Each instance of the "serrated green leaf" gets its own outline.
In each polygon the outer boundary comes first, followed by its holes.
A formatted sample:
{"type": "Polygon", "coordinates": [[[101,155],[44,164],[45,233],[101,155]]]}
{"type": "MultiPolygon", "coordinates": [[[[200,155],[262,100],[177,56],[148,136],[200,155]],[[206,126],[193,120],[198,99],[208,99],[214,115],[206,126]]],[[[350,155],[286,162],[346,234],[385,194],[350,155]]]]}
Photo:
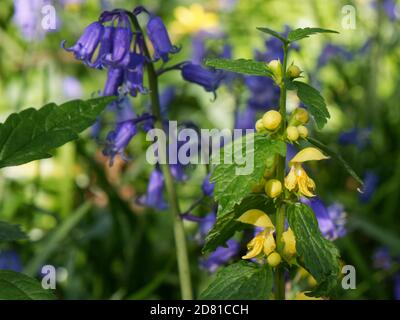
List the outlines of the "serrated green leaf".
{"type": "Polygon", "coordinates": [[[300,28],[290,31],[287,38],[288,41],[291,42],[297,41],[310,36],[311,35],[321,33],[340,33],[334,30],[333,30],[318,28],[312,28],[308,27],[306,28],[300,28]]]}
{"type": "Polygon", "coordinates": [[[261,62],[247,59],[239,59],[235,60],[218,58],[211,58],[205,60],[205,65],[211,67],[218,69],[220,69],[237,73],[252,75],[272,77],[272,74],[265,62],[261,62]]]}
{"type": "Polygon", "coordinates": [[[23,232],[21,230],[19,225],[14,225],[1,221],[0,222],[0,241],[14,241],[23,239],[27,239],[27,235],[23,232]]]}
{"type": "Polygon", "coordinates": [[[297,89],[297,94],[299,98],[308,108],[308,110],[313,117],[319,129],[322,129],[325,124],[330,117],[329,111],[328,110],[324,99],[316,89],[305,83],[297,81],[293,81],[293,83],[297,89]]]}
{"type": "Polygon", "coordinates": [[[339,162],[352,177],[362,186],[364,185],[364,184],[362,180],[356,173],[349,164],[345,161],[341,155],[337,153],[327,146],[318,140],[308,136],[307,140],[312,144],[319,148],[327,154],[339,162]]]}
{"type": "Polygon", "coordinates": [[[209,253],[214,251],[220,246],[225,246],[226,242],[238,231],[242,230],[246,225],[235,220],[246,211],[250,209],[257,209],[262,210],[270,214],[274,208],[271,200],[262,194],[252,194],[246,198],[229,213],[222,216],[218,216],[216,222],[208,234],[205,240],[205,244],[203,248],[203,253],[209,253]]]}
{"type": "Polygon", "coordinates": [[[0,299],[3,300],[54,300],[55,298],[54,294],[50,290],[46,290],[42,288],[41,284],[35,279],[29,277],[24,274],[6,270],[0,270],[0,299]]]}
{"type": "Polygon", "coordinates": [[[252,187],[261,181],[264,172],[268,166],[272,166],[273,161],[269,161],[277,154],[284,156],[286,153],[286,145],[283,141],[271,139],[261,134],[253,134],[242,137],[242,139],[238,139],[224,147],[221,153],[220,161],[223,161],[225,156],[229,159],[234,159],[245,158],[253,161],[253,170],[248,175],[238,175],[236,170],[244,167],[232,161],[234,163],[225,164],[223,163],[216,166],[211,176],[211,181],[215,182],[215,186],[214,193],[216,201],[218,201],[218,216],[220,217],[232,211],[234,207],[242,202],[242,200],[252,193],[252,187]],[[246,139],[251,139],[254,138],[254,145],[246,151],[246,139]]]}
{"type": "Polygon", "coordinates": [[[265,27],[257,27],[258,30],[273,36],[279,39],[280,40],[284,43],[288,43],[288,40],[279,33],[269,28],[265,27]]]}
{"type": "Polygon", "coordinates": [[[215,279],[204,292],[200,295],[200,299],[209,300],[263,300],[268,299],[271,293],[273,282],[273,276],[271,268],[267,265],[262,265],[246,261],[240,261],[230,265],[218,271],[215,279]]]}
{"type": "Polygon", "coordinates": [[[333,243],[323,237],[318,227],[318,223],[312,210],[309,206],[301,203],[297,203],[288,206],[287,211],[288,224],[295,234],[296,242],[296,248],[298,256],[298,262],[315,278],[318,283],[318,287],[308,295],[319,297],[327,295],[337,286],[340,271],[339,262],[339,252],[333,243]]]}
{"type": "Polygon", "coordinates": [[[10,115],[4,123],[0,125],[0,168],[8,166],[20,165],[35,160],[52,157],[49,151],[79,137],[77,135],[95,122],[97,117],[104,109],[107,105],[115,99],[114,97],[103,97],[85,101],[77,100],[67,102],[59,106],[53,103],[47,105],[37,110],[32,108],[10,115]]]}

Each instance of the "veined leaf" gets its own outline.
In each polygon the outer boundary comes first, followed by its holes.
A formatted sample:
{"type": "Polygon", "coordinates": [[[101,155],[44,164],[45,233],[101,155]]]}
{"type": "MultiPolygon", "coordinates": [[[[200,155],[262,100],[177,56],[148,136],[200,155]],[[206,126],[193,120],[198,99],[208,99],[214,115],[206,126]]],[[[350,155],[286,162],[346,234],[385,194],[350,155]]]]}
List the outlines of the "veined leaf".
{"type": "Polygon", "coordinates": [[[94,123],[97,117],[109,103],[116,99],[113,97],[102,97],[85,101],[77,100],[67,102],[59,106],[53,103],[46,105],[38,110],[30,108],[18,113],[11,114],[2,125],[0,123],[0,168],[8,166],[13,166],[23,164],[35,160],[51,157],[50,151],[70,141],[78,138],[78,134],[94,123]]]}
{"type": "Polygon", "coordinates": [[[221,217],[232,211],[236,204],[240,204],[242,200],[252,193],[252,187],[261,182],[264,172],[268,167],[274,165],[272,160],[277,153],[283,156],[286,154],[286,146],[283,141],[271,139],[261,134],[245,135],[242,139],[237,139],[223,148],[220,154],[220,161],[224,162],[225,158],[232,160],[228,164],[223,163],[216,166],[211,177],[211,181],[215,182],[215,187],[214,192],[216,201],[218,201],[218,216],[221,217]],[[244,165],[236,163],[238,159],[245,159],[252,162],[247,164],[250,171],[247,175],[242,175],[238,174],[238,170],[243,169],[244,165]],[[252,141],[255,143],[251,146],[246,146],[246,141],[252,141]]]}
{"type": "Polygon", "coordinates": [[[273,280],[273,275],[270,266],[266,264],[262,265],[246,261],[240,261],[225,267],[218,272],[214,280],[204,292],[200,295],[200,299],[207,300],[255,300],[268,299],[272,290],[273,280]]]}
{"type": "Polygon", "coordinates": [[[252,60],[244,59],[239,59],[235,60],[218,58],[214,58],[205,60],[205,65],[211,67],[224,70],[243,74],[247,74],[251,75],[272,77],[272,73],[268,68],[267,63],[252,60]]]}
{"type": "Polygon", "coordinates": [[[304,204],[300,203],[296,203],[288,206],[287,211],[288,222],[295,235],[296,241],[296,249],[299,257],[298,262],[318,281],[318,286],[314,291],[308,294],[316,297],[327,295],[337,286],[340,271],[339,262],[339,252],[333,243],[323,237],[319,229],[317,220],[311,208],[304,204]]]}
{"type": "Polygon", "coordinates": [[[205,244],[203,248],[203,253],[209,253],[214,251],[220,246],[225,246],[226,243],[236,232],[241,230],[246,227],[245,224],[238,222],[236,219],[240,217],[245,211],[252,209],[257,209],[265,211],[267,213],[271,213],[274,207],[271,200],[262,194],[252,194],[246,198],[229,213],[222,216],[218,216],[215,224],[209,232],[205,240],[205,244]]]}
{"type": "Polygon", "coordinates": [[[293,30],[289,32],[287,40],[290,42],[292,42],[306,38],[310,36],[311,35],[321,33],[340,33],[338,32],[333,30],[318,28],[313,28],[308,27],[304,28],[300,28],[293,30]]]}
{"type": "Polygon", "coordinates": [[[348,163],[343,159],[341,155],[337,153],[327,146],[321,142],[311,137],[308,137],[307,140],[312,144],[319,148],[323,151],[328,155],[337,160],[354,179],[362,186],[364,185],[364,184],[362,180],[356,173],[348,163]]]}
{"type": "Polygon", "coordinates": [[[279,33],[269,28],[265,27],[257,27],[258,30],[273,36],[277,38],[283,42],[284,43],[288,43],[289,41],[279,33]]]}
{"type": "Polygon", "coordinates": [[[51,291],[43,289],[40,283],[35,279],[29,277],[24,274],[6,270],[0,270],[0,300],[54,300],[55,298],[54,294],[51,291]]]}
{"type": "Polygon", "coordinates": [[[14,241],[23,239],[27,239],[27,235],[23,232],[21,230],[19,225],[14,225],[6,223],[7,222],[0,221],[0,241],[14,241]]]}
{"type": "Polygon", "coordinates": [[[305,83],[297,81],[293,81],[293,83],[297,89],[297,94],[300,100],[307,106],[310,113],[314,118],[319,129],[322,129],[325,124],[327,123],[327,119],[329,119],[330,115],[328,110],[324,99],[316,89],[305,83]]]}

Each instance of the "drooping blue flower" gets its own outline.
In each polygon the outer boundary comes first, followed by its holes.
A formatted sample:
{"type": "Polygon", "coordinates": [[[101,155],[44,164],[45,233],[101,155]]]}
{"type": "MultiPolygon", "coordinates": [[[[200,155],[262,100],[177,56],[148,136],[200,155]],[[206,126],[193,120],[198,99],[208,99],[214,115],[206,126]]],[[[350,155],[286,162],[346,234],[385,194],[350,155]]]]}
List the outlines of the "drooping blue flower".
{"type": "Polygon", "coordinates": [[[1,251],[0,254],[0,270],[9,270],[17,272],[22,272],[22,265],[20,257],[15,251],[9,250],[7,251],[1,251]]]}
{"type": "Polygon", "coordinates": [[[314,213],[318,221],[319,228],[321,232],[324,237],[330,240],[334,240],[341,237],[345,236],[347,231],[345,227],[346,223],[346,214],[342,205],[337,203],[335,203],[327,207],[325,205],[322,200],[317,197],[310,198],[302,197],[301,202],[310,206],[314,213]]]}
{"type": "Polygon", "coordinates": [[[169,60],[169,54],[173,54],[178,52],[179,48],[173,45],[172,44],[166,28],[161,18],[157,16],[151,16],[148,22],[146,27],[148,36],[153,46],[154,50],[154,60],[162,59],[164,63],[169,60]]]}
{"type": "Polygon", "coordinates": [[[370,170],[368,170],[365,174],[363,179],[364,185],[362,192],[359,196],[359,198],[362,203],[366,203],[370,201],[374,194],[377,187],[379,181],[379,177],[378,176],[374,171],[370,170]]]}
{"type": "Polygon", "coordinates": [[[329,43],[323,49],[318,59],[317,66],[317,68],[320,68],[326,65],[331,59],[336,58],[340,58],[344,60],[350,60],[353,58],[353,54],[349,51],[341,46],[329,43]]]}
{"type": "Polygon", "coordinates": [[[126,88],[132,97],[136,97],[138,92],[142,93],[146,93],[148,91],[144,87],[143,83],[144,75],[144,68],[145,60],[144,56],[133,52],[131,56],[130,62],[125,74],[126,79],[125,84],[126,88]]]}
{"type": "Polygon", "coordinates": [[[211,92],[215,93],[215,92],[219,86],[222,79],[222,73],[218,71],[213,71],[202,67],[202,66],[198,65],[188,62],[183,65],[181,69],[181,73],[184,80],[197,84],[203,87],[207,92],[211,92]]]}
{"type": "Polygon", "coordinates": [[[215,184],[215,183],[210,181],[211,172],[204,178],[202,185],[202,190],[204,195],[207,196],[212,197],[214,192],[215,184]]]}
{"type": "Polygon", "coordinates": [[[357,127],[353,128],[348,131],[342,133],[339,137],[338,142],[343,145],[353,145],[357,146],[358,149],[363,149],[368,145],[370,141],[370,137],[372,130],[371,128],[365,128],[361,129],[357,127]]]}
{"type": "Polygon", "coordinates": [[[227,241],[227,247],[220,246],[213,252],[207,257],[200,260],[200,265],[205,269],[212,273],[216,272],[219,267],[227,263],[236,256],[237,256],[240,250],[240,245],[235,239],[231,239],[227,241]]]}
{"type": "Polygon", "coordinates": [[[102,93],[103,96],[119,96],[120,92],[119,89],[122,85],[124,80],[124,70],[121,68],[113,68],[109,67],[107,75],[107,78],[104,89],[102,93]]]}
{"type": "Polygon", "coordinates": [[[235,129],[243,129],[241,130],[248,129],[254,129],[256,120],[256,109],[255,109],[248,106],[242,111],[238,110],[235,115],[235,129]]]}
{"type": "Polygon", "coordinates": [[[98,21],[97,21],[90,24],[84,31],[82,35],[79,39],[76,44],[71,47],[67,48],[65,47],[66,41],[62,41],[62,46],[66,51],[73,52],[76,59],[81,60],[86,64],[90,66],[92,58],[99,44],[103,34],[104,30],[104,26],[98,21]]]}
{"type": "Polygon", "coordinates": [[[279,102],[279,87],[275,86],[273,80],[269,78],[260,76],[245,76],[245,84],[250,92],[250,96],[247,102],[248,106],[253,109],[263,111],[267,111],[273,108],[278,106],[279,102]]]}
{"type": "Polygon", "coordinates": [[[150,177],[147,189],[147,193],[137,201],[142,205],[156,209],[161,210],[165,210],[168,206],[164,199],[164,178],[162,173],[159,168],[155,168],[151,174],[150,177]]]}
{"type": "Polygon", "coordinates": [[[379,247],[374,251],[373,256],[373,264],[374,268],[379,269],[388,270],[392,267],[393,263],[389,250],[387,247],[379,247]]]}
{"type": "Polygon", "coordinates": [[[129,27],[123,26],[115,27],[112,33],[112,48],[111,52],[106,54],[104,58],[105,63],[108,64],[114,68],[122,68],[127,67],[130,62],[131,57],[130,52],[131,43],[133,38],[133,34],[129,27]]]}

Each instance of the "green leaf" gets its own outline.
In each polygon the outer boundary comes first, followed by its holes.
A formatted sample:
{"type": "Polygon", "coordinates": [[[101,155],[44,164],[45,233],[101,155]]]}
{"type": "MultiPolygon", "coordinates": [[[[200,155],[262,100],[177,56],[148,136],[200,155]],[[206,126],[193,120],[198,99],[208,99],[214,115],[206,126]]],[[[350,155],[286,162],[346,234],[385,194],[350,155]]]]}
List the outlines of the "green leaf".
{"type": "Polygon", "coordinates": [[[205,65],[211,67],[224,70],[243,74],[247,74],[251,75],[272,77],[272,74],[265,62],[261,62],[252,60],[244,59],[239,59],[235,60],[218,58],[211,58],[205,60],[205,65]]]}
{"type": "Polygon", "coordinates": [[[279,33],[269,28],[265,27],[257,27],[258,30],[273,36],[279,39],[280,40],[284,43],[288,43],[288,40],[279,33]]]}
{"type": "Polygon", "coordinates": [[[204,292],[200,295],[200,299],[207,300],[263,300],[268,299],[271,293],[273,282],[273,276],[271,268],[267,264],[262,265],[246,261],[240,261],[230,265],[218,271],[215,279],[204,292]]]}
{"type": "Polygon", "coordinates": [[[265,170],[272,167],[275,154],[286,155],[286,145],[283,141],[271,139],[261,134],[250,134],[234,141],[226,146],[225,146],[220,155],[220,161],[224,161],[225,157],[234,160],[227,164],[223,163],[216,166],[211,177],[211,181],[215,182],[215,187],[214,192],[216,201],[218,201],[218,216],[221,217],[232,211],[236,204],[240,204],[252,191],[252,187],[261,181],[265,170]],[[253,168],[249,174],[245,175],[238,174],[238,170],[243,169],[243,165],[235,163],[235,159],[239,159],[241,157],[252,162],[253,168]],[[254,146],[248,146],[248,151],[246,145],[246,139],[254,142],[254,146]]]}
{"type": "Polygon", "coordinates": [[[18,240],[25,239],[27,238],[26,233],[22,232],[19,225],[14,225],[6,223],[7,222],[0,221],[0,241],[14,241],[18,240]]]}
{"type": "Polygon", "coordinates": [[[51,157],[50,151],[70,141],[78,138],[78,134],[87,128],[95,122],[97,117],[109,103],[116,99],[113,97],[103,97],[85,101],[77,100],[67,102],[59,106],[53,103],[46,105],[38,110],[31,108],[25,110],[21,112],[10,115],[4,123],[0,125],[0,168],[8,166],[13,166],[23,164],[35,160],[51,157]]]}
{"type": "Polygon", "coordinates": [[[356,173],[348,163],[343,159],[341,155],[337,153],[327,146],[321,142],[311,137],[308,137],[307,140],[312,144],[319,148],[327,154],[339,162],[352,177],[362,186],[364,185],[363,181],[362,180],[356,173]]]}
{"type": "Polygon", "coordinates": [[[205,240],[205,244],[203,248],[203,253],[209,253],[214,251],[220,246],[225,246],[226,241],[230,239],[236,232],[241,230],[246,227],[246,225],[235,220],[246,211],[252,209],[258,209],[267,212],[272,212],[273,208],[273,205],[269,198],[262,194],[252,194],[246,198],[230,212],[222,216],[218,216],[216,222],[208,234],[205,240]]]}
{"type": "Polygon", "coordinates": [[[288,206],[287,211],[288,224],[295,234],[296,242],[296,248],[299,259],[298,262],[315,278],[318,283],[318,287],[312,292],[308,294],[316,297],[328,295],[337,285],[340,272],[339,261],[339,252],[333,243],[323,237],[319,229],[317,220],[311,208],[304,204],[300,203],[296,203],[288,206]]]}
{"type": "Polygon", "coordinates": [[[318,28],[312,28],[308,27],[306,28],[300,28],[290,31],[288,35],[288,39],[286,39],[290,42],[293,42],[305,38],[309,37],[311,35],[319,33],[340,33],[338,32],[333,30],[318,28]]]}
{"type": "Polygon", "coordinates": [[[325,124],[327,123],[327,119],[329,119],[330,115],[328,110],[324,99],[316,89],[305,83],[297,81],[293,81],[293,83],[297,89],[297,94],[300,100],[307,106],[310,113],[314,118],[319,129],[322,129],[325,124]]]}
{"type": "Polygon", "coordinates": [[[42,288],[40,283],[35,279],[29,277],[24,274],[6,270],[0,270],[0,299],[3,300],[54,300],[55,298],[54,294],[50,291],[42,288]]]}

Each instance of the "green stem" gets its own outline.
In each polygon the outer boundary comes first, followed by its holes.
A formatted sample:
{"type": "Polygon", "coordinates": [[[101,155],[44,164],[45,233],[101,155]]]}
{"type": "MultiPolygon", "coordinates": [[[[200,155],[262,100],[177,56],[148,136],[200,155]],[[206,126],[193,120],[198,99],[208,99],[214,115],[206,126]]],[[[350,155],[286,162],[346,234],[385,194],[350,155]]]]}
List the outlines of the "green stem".
{"type": "MultiPolygon", "coordinates": [[[[280,104],[279,111],[283,119],[280,131],[282,135],[285,133],[286,127],[286,91],[285,78],[287,66],[288,50],[288,45],[284,44],[284,59],[282,67],[283,76],[283,80],[280,86],[280,104]]],[[[278,252],[281,252],[282,248],[283,248],[282,235],[284,231],[285,223],[285,208],[283,202],[277,207],[276,218],[276,239],[278,252]]],[[[284,267],[281,265],[277,267],[275,275],[275,296],[276,300],[285,300],[285,290],[284,267]]],[[[285,156],[279,156],[277,167],[277,179],[284,185],[285,167],[285,156]]]]}
{"type": "MultiPolygon", "coordinates": [[[[165,141],[159,141],[158,150],[158,154],[160,158],[160,166],[164,177],[168,203],[173,216],[173,223],[177,260],[179,273],[180,285],[182,299],[187,300],[192,300],[193,298],[189,263],[186,240],[183,222],[180,216],[180,211],[178,199],[174,182],[168,163],[166,161],[166,148],[165,141]]],[[[161,119],[160,103],[159,99],[158,82],[158,78],[153,63],[149,62],[147,65],[147,71],[150,93],[150,97],[153,115],[156,117],[155,124],[155,128],[163,130],[161,119]]],[[[132,13],[130,16],[134,26],[138,32],[142,32],[141,28],[136,18],[132,13]]],[[[151,56],[145,43],[144,48],[144,53],[151,62],[151,56]]]]}

